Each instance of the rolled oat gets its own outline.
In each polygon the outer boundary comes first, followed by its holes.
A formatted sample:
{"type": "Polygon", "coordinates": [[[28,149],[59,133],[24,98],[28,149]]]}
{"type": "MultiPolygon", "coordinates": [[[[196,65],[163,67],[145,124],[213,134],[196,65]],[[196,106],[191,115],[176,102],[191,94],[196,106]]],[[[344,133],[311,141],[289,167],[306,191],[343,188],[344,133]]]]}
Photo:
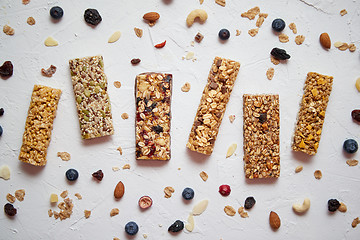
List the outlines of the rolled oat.
{"type": "Polygon", "coordinates": [[[206,172],[202,171],[203,172],[199,172],[201,173],[199,174],[202,179],[202,180],[206,182],[208,178],[208,174],[206,172]]]}
{"type": "Polygon", "coordinates": [[[234,216],[236,214],[236,210],[231,206],[228,205],[224,207],[224,212],[229,216],[234,216]]]}
{"type": "Polygon", "coordinates": [[[268,80],[272,80],[272,79],[274,75],[274,68],[268,68],[267,73],[266,71],[266,75],[268,79],[268,80]]]}
{"type": "Polygon", "coordinates": [[[64,161],[69,161],[71,159],[71,155],[69,153],[65,152],[58,152],[57,155],[59,157],[64,161]]]}
{"type": "Polygon", "coordinates": [[[250,29],[248,32],[248,34],[252,37],[256,36],[258,34],[259,28],[254,28],[256,29],[250,29]]]}
{"type": "Polygon", "coordinates": [[[169,186],[165,187],[164,190],[165,196],[163,197],[167,198],[170,198],[174,192],[175,191],[174,188],[173,188],[169,186]]]}
{"type": "Polygon", "coordinates": [[[299,35],[295,37],[295,42],[297,45],[301,45],[304,41],[305,40],[305,36],[301,35],[299,35]]]}

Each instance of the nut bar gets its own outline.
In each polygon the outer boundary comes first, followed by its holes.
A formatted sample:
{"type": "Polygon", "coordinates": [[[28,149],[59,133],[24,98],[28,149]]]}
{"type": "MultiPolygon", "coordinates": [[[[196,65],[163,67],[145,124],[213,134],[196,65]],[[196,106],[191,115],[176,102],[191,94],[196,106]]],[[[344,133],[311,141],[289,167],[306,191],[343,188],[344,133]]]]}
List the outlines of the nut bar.
{"type": "Polygon", "coordinates": [[[37,166],[44,166],[46,162],[47,147],[49,146],[53,124],[56,114],[57,107],[61,94],[61,90],[39,85],[35,85],[33,89],[31,100],[25,125],[25,130],[23,136],[23,142],[20,151],[19,160],[37,166]]]}
{"type": "Polygon", "coordinates": [[[333,78],[332,76],[327,76],[312,72],[308,72],[306,82],[305,80],[304,92],[299,111],[293,140],[292,149],[295,151],[301,151],[310,155],[315,155],[318,149],[327,106],[332,88],[333,78]]]}
{"type": "Polygon", "coordinates": [[[279,135],[280,131],[279,104],[279,95],[270,95],[266,94],[262,95],[249,95],[245,94],[243,97],[243,111],[244,123],[243,127],[244,149],[244,169],[246,178],[252,179],[257,178],[262,178],[279,177],[280,173],[280,146],[279,135]]]}
{"type": "Polygon", "coordinates": [[[224,114],[240,67],[240,63],[231,60],[218,57],[215,58],[208,77],[208,81],[204,89],[190,134],[187,146],[190,150],[209,155],[213,152],[215,142],[219,129],[224,114]]]}
{"type": "Polygon", "coordinates": [[[107,91],[107,79],[104,70],[103,56],[92,56],[94,57],[77,58],[69,61],[71,77],[76,101],[82,139],[91,139],[104,136],[113,135],[114,131],[112,120],[111,107],[110,100],[107,91]]]}
{"type": "Polygon", "coordinates": [[[171,156],[170,146],[171,144],[170,134],[171,112],[172,79],[172,74],[158,73],[144,73],[137,75],[135,86],[136,108],[136,127],[135,131],[136,137],[136,159],[161,160],[169,160],[171,156]]]}

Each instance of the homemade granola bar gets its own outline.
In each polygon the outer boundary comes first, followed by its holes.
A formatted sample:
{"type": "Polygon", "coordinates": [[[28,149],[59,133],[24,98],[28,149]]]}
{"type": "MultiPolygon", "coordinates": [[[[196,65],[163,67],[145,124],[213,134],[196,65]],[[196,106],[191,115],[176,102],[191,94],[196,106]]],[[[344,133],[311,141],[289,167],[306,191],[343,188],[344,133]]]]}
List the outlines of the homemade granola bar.
{"type": "Polygon", "coordinates": [[[310,155],[315,155],[318,149],[327,106],[332,88],[333,78],[332,76],[327,76],[312,72],[308,72],[306,82],[305,80],[304,92],[299,111],[293,141],[292,147],[294,151],[301,151],[310,155]]]}
{"type": "Polygon", "coordinates": [[[136,120],[135,118],[136,127],[135,131],[136,137],[136,159],[165,160],[169,160],[171,156],[170,145],[171,145],[170,132],[171,110],[172,80],[172,74],[160,73],[144,73],[137,75],[135,86],[136,108],[136,120]]]}
{"type": "Polygon", "coordinates": [[[266,94],[262,95],[249,95],[245,94],[243,97],[243,107],[244,123],[243,127],[244,147],[244,164],[245,176],[250,179],[259,178],[279,177],[280,173],[280,146],[279,135],[280,131],[279,104],[279,95],[270,95],[266,94]]]}
{"type": "Polygon", "coordinates": [[[191,131],[187,145],[190,150],[209,155],[212,153],[221,122],[228,102],[240,67],[240,63],[231,60],[218,57],[215,58],[208,77],[208,81],[204,89],[191,131]]]}
{"type": "Polygon", "coordinates": [[[94,57],[77,58],[69,61],[71,75],[80,125],[81,135],[83,139],[91,139],[109,135],[113,135],[114,131],[112,120],[111,107],[110,100],[107,91],[107,79],[104,70],[103,56],[92,56],[94,57]]]}
{"type": "Polygon", "coordinates": [[[53,124],[56,114],[57,107],[61,94],[61,90],[39,85],[35,85],[33,89],[31,100],[25,125],[25,130],[23,136],[23,142],[20,150],[19,159],[23,162],[38,166],[44,166],[46,162],[47,147],[49,146],[53,124]]]}

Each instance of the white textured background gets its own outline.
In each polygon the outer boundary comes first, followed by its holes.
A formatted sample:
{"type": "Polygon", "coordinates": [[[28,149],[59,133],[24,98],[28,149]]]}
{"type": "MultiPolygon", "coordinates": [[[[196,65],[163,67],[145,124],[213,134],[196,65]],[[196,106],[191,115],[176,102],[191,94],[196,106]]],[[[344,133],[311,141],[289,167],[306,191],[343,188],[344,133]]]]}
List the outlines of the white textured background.
{"type": "Polygon", "coordinates": [[[359,159],[359,152],[349,157],[342,152],[342,144],[347,137],[359,140],[359,125],[352,121],[350,114],[354,108],[359,108],[359,94],[354,86],[355,80],[360,77],[359,50],[353,53],[336,49],[326,51],[319,45],[318,36],[327,31],[333,41],[353,42],[360,49],[360,2],[355,0],[338,1],[334,0],[243,1],[229,0],[224,8],[209,0],[200,5],[198,0],[175,0],[167,4],[161,0],[71,1],[32,0],[29,5],[22,5],[21,0],[0,0],[0,28],[9,23],[15,30],[15,36],[10,36],[0,33],[0,63],[10,59],[14,65],[14,75],[6,80],[0,79],[0,106],[6,110],[0,121],[5,133],[0,139],[0,163],[9,165],[12,173],[10,181],[0,180],[0,202],[2,207],[6,202],[6,194],[21,188],[26,190],[25,200],[14,204],[19,212],[13,220],[0,213],[0,239],[111,239],[116,236],[122,239],[128,239],[123,229],[127,221],[134,220],[139,224],[139,233],[132,239],[143,239],[142,234],[147,234],[149,239],[360,239],[360,226],[353,229],[350,224],[355,217],[360,217],[359,166],[350,167],[344,162],[352,158],[359,159]],[[147,71],[160,71],[172,73],[174,77],[172,109],[172,159],[168,162],[135,162],[134,126],[135,106],[133,90],[135,75],[147,71]],[[281,177],[274,181],[246,181],[243,173],[242,98],[243,93],[280,93],[281,123],[281,177]],[[88,141],[81,141],[68,64],[69,59],[98,54],[103,55],[109,86],[115,132],[112,137],[88,141]],[[241,67],[211,158],[188,152],[185,146],[212,61],[215,55],[240,61],[241,67]],[[335,76],[318,154],[311,158],[291,151],[291,141],[304,82],[308,71],[312,71],[335,76]],[[17,160],[32,90],[34,83],[63,89],[48,151],[48,162],[45,168],[32,167],[17,160]],[[76,204],[72,218],[62,221],[47,217],[50,193],[60,194],[66,188],[76,204]],[[176,235],[168,234],[167,229],[177,218],[185,221],[194,204],[203,199],[210,199],[208,209],[200,216],[195,217],[195,230],[191,233],[184,231],[176,235]],[[269,14],[256,37],[251,37],[246,33],[257,23],[239,15],[257,5],[265,13],[269,14]],[[229,217],[223,211],[224,205],[231,205],[237,209],[248,196],[254,196],[257,202],[246,220],[239,216],[229,217]],[[288,23],[284,31],[290,38],[289,43],[281,43],[271,29],[271,21],[279,16],[288,23]],[[195,8],[205,9],[209,16],[205,24],[196,23],[189,29],[185,23],[186,15],[195,8]],[[286,63],[275,66],[270,62],[269,53],[273,47],[285,48],[292,58],[286,63]],[[97,8],[104,20],[95,28],[91,28],[84,22],[83,14],[86,8],[97,8]],[[328,214],[327,202],[331,197],[347,203],[348,212],[328,214]],[[291,206],[296,202],[302,202],[305,197],[311,198],[311,209],[302,217],[293,213],[291,206]],[[277,232],[272,231],[268,223],[269,211],[277,211],[283,224],[277,232]],[[64,9],[64,16],[60,22],[54,24],[49,17],[49,9],[57,4],[64,9]],[[161,18],[151,29],[142,19],[143,14],[150,11],[160,12],[161,18]],[[120,202],[113,199],[113,189],[120,179],[125,184],[126,192],[120,202]],[[142,195],[150,195],[154,202],[152,207],[144,212],[139,209],[137,202],[142,195]],[[305,42],[299,46],[294,43],[295,36],[287,26],[292,22],[296,23],[298,32],[306,37],[305,42]],[[64,176],[68,168],[78,169],[80,176],[74,184],[69,185],[64,176]],[[195,189],[195,198],[188,203],[182,200],[181,193],[186,186],[195,189]],[[217,35],[221,27],[231,30],[231,38],[223,44],[219,41],[217,35]],[[47,68],[52,64],[59,68],[52,78],[42,77],[40,68],[47,68]],[[222,184],[228,184],[233,188],[230,196],[222,198],[217,189],[222,184]],[[45,47],[43,42],[50,35],[60,42],[58,47],[45,47]],[[106,40],[118,29],[122,34],[118,42],[109,45],[106,40]],[[225,159],[228,145],[238,143],[236,155],[225,159]],[[71,160],[66,163],[55,155],[59,150],[71,153],[71,160]],[[92,179],[91,174],[100,169],[104,170],[104,179],[99,183],[92,179]],[[175,188],[172,198],[165,200],[163,190],[167,185],[175,188]],[[275,67],[275,75],[272,81],[267,80],[265,73],[269,67],[275,67]],[[195,52],[196,62],[181,59],[188,51],[195,52]],[[201,43],[190,44],[199,30],[205,37],[201,43]],[[121,167],[127,163],[131,164],[131,170],[111,171],[113,166],[121,167]],[[137,38],[133,30],[134,26],[144,29],[143,38],[137,38]],[[185,81],[191,83],[191,90],[187,94],[180,90],[185,81]],[[323,178],[317,181],[312,174],[317,168],[323,172],[323,178]],[[112,218],[108,215],[113,207],[120,208],[120,214],[112,218]],[[36,19],[36,25],[30,27],[25,21],[30,15],[36,19]],[[205,170],[209,175],[208,181],[204,183],[198,174],[205,170]],[[137,67],[130,64],[131,58],[141,58],[142,62],[137,67]],[[84,219],[83,209],[93,210],[90,219],[84,219]],[[155,49],[153,45],[164,41],[168,42],[163,49],[155,49]],[[294,168],[302,164],[305,170],[295,175],[294,168]],[[130,114],[129,120],[123,120],[120,116],[124,111],[130,114]],[[232,125],[227,118],[231,113],[237,116],[232,125]],[[113,86],[115,80],[123,84],[119,90],[113,86]],[[76,192],[82,193],[82,201],[73,197],[76,192]],[[341,18],[339,11],[345,8],[349,12],[341,18]],[[123,156],[116,150],[119,145],[123,148],[123,156]],[[235,36],[236,28],[242,31],[241,36],[235,36]]]}

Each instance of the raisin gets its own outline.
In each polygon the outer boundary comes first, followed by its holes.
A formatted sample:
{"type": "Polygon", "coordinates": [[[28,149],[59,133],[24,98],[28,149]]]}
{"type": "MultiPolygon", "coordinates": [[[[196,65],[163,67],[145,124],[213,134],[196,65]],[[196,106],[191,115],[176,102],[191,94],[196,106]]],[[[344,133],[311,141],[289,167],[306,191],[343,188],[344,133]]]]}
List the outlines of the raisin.
{"type": "Polygon", "coordinates": [[[99,170],[97,171],[92,174],[93,177],[99,181],[101,181],[103,179],[104,175],[102,171],[103,170],[99,170]]]}
{"type": "Polygon", "coordinates": [[[135,65],[141,62],[141,60],[137,58],[135,58],[131,60],[131,64],[135,65]]]}
{"type": "Polygon", "coordinates": [[[95,26],[99,24],[102,20],[102,18],[99,13],[96,9],[87,9],[84,14],[84,18],[87,23],[95,26]]]}
{"type": "Polygon", "coordinates": [[[0,108],[0,116],[3,116],[4,112],[4,109],[2,108],[0,108]]]}
{"type": "Polygon", "coordinates": [[[0,76],[3,77],[9,77],[13,75],[13,63],[12,65],[11,61],[5,61],[1,67],[0,68],[0,76]]]}
{"type": "Polygon", "coordinates": [[[267,114],[265,113],[260,113],[259,120],[260,123],[262,123],[266,122],[267,118],[267,114]]]}
{"type": "Polygon", "coordinates": [[[283,49],[275,48],[273,48],[271,52],[271,55],[277,59],[281,60],[285,60],[290,59],[290,55],[286,53],[287,52],[283,49]]]}
{"type": "Polygon", "coordinates": [[[139,97],[137,97],[136,102],[137,106],[141,100],[141,98],[139,97]]]}
{"type": "Polygon", "coordinates": [[[338,200],[334,199],[330,199],[329,201],[328,199],[328,210],[331,212],[335,212],[340,206],[340,204],[338,200]]]}
{"type": "Polygon", "coordinates": [[[176,220],[168,229],[169,232],[178,232],[182,230],[183,230],[184,227],[184,223],[182,221],[178,220],[176,220]]]}
{"type": "Polygon", "coordinates": [[[156,132],[158,134],[162,132],[163,132],[163,127],[162,127],[158,125],[153,127],[152,126],[152,130],[156,132]]]}
{"type": "Polygon", "coordinates": [[[244,207],[246,208],[244,209],[250,209],[255,205],[256,201],[254,198],[255,197],[250,196],[252,197],[247,197],[245,201],[244,207]]]}
{"type": "Polygon", "coordinates": [[[353,110],[351,113],[352,118],[356,121],[359,122],[360,122],[360,110],[353,110]]]}
{"type": "Polygon", "coordinates": [[[13,207],[15,206],[11,205],[13,204],[7,203],[4,205],[4,212],[9,216],[13,216],[17,214],[17,209],[13,207]]]}

